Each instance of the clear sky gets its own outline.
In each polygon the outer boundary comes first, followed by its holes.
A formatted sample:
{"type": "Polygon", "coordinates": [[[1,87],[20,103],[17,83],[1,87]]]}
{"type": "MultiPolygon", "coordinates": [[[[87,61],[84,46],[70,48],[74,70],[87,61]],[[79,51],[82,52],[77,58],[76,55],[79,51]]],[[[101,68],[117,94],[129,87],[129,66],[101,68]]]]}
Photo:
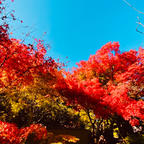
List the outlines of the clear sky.
{"type": "MultiPolygon", "coordinates": [[[[56,58],[60,57],[60,59],[65,61],[66,56],[70,62],[69,61],[68,67],[71,67],[81,60],[87,60],[91,54],[95,54],[96,51],[103,45],[110,41],[119,41],[121,46],[120,47],[121,51],[126,51],[130,49],[138,49],[139,46],[144,46],[144,35],[136,32],[137,20],[137,16],[140,16],[142,22],[144,22],[144,15],[139,14],[123,2],[123,0],[16,0],[11,6],[16,12],[16,16],[24,21],[23,25],[30,26],[28,30],[32,30],[35,37],[40,38],[44,32],[48,32],[44,39],[46,42],[50,44],[51,48],[49,52],[51,56],[56,58]]],[[[138,9],[144,12],[144,0],[127,0],[138,9]]],[[[20,30],[19,27],[15,29],[20,30]]]]}

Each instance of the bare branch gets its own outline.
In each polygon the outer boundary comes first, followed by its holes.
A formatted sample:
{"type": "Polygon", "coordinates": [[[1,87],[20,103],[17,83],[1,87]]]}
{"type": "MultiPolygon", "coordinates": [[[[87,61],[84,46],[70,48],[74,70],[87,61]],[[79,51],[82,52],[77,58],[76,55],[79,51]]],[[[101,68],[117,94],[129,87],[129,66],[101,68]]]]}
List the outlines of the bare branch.
{"type": "Polygon", "coordinates": [[[138,24],[136,28],[136,31],[142,34],[144,34],[144,32],[143,32],[139,30],[138,31],[139,26],[140,26],[144,27],[144,23],[143,25],[140,21],[140,19],[141,18],[137,17],[138,18],[138,22],[135,22],[138,24]]]}
{"type": "MultiPolygon", "coordinates": [[[[124,2],[130,7],[137,12],[141,14],[144,14],[144,12],[141,11],[136,8],[132,5],[126,0],[121,0],[124,2]]],[[[138,18],[138,22],[135,22],[138,24],[136,28],[136,31],[142,34],[144,34],[144,32],[143,32],[138,29],[139,27],[140,26],[144,27],[144,24],[141,23],[139,17],[136,18],[138,18]]]]}
{"type": "Polygon", "coordinates": [[[144,14],[144,12],[141,11],[136,8],[132,5],[126,0],[123,0],[126,4],[137,12],[141,14],[144,14]]]}

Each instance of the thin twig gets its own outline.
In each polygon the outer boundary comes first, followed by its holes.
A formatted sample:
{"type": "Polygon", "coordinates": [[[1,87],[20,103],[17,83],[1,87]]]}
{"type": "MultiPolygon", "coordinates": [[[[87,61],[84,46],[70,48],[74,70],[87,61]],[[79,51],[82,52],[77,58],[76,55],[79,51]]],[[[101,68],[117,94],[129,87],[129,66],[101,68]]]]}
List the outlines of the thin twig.
{"type": "MultiPolygon", "coordinates": [[[[144,14],[144,12],[141,11],[136,8],[126,0],[121,0],[124,2],[130,7],[137,12],[141,14],[144,14]]],[[[136,28],[136,31],[142,34],[144,34],[144,32],[143,32],[139,30],[138,31],[139,26],[140,26],[144,27],[144,24],[141,23],[139,17],[136,18],[138,18],[138,22],[135,22],[138,24],[136,28]]]]}
{"type": "Polygon", "coordinates": [[[141,25],[143,28],[144,26],[144,24],[141,23],[139,17],[136,18],[138,18],[138,22],[135,22],[138,24],[136,28],[136,31],[142,34],[144,34],[144,32],[140,31],[139,29],[138,31],[138,27],[141,25]]]}
{"type": "Polygon", "coordinates": [[[137,12],[141,14],[144,14],[144,12],[141,11],[136,8],[132,5],[126,0],[123,0],[126,4],[137,12]]]}

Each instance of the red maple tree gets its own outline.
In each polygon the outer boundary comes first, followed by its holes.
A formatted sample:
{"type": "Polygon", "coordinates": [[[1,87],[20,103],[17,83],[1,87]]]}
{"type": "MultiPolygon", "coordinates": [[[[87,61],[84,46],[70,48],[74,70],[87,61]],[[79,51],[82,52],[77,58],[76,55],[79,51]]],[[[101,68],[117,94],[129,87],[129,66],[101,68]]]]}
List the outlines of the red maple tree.
{"type": "MultiPolygon", "coordinates": [[[[20,40],[12,38],[10,38],[9,33],[9,24],[6,23],[6,21],[2,21],[4,22],[0,25],[0,88],[6,88],[12,85],[24,84],[24,85],[29,83],[33,81],[33,77],[38,74],[41,73],[51,73],[51,71],[57,68],[57,65],[55,61],[51,57],[47,57],[45,56],[47,51],[45,46],[42,40],[35,40],[36,44],[34,45],[30,44],[26,45],[20,40]]],[[[6,15],[3,15],[3,11],[5,8],[3,2],[5,1],[0,1],[1,9],[2,20],[10,18],[6,15]]],[[[10,16],[14,19],[12,20],[16,20],[13,13],[10,13],[10,16]]]]}
{"type": "Polygon", "coordinates": [[[138,52],[134,50],[131,50],[127,52],[120,52],[119,47],[119,42],[114,42],[112,43],[110,42],[105,45],[99,50],[97,51],[95,55],[91,55],[88,61],[80,61],[77,68],[74,68],[72,72],[65,72],[66,77],[58,81],[58,85],[57,87],[62,95],[68,98],[70,103],[79,104],[86,109],[92,109],[97,117],[107,118],[115,114],[123,117],[124,119],[129,121],[133,126],[138,124],[144,120],[144,102],[142,96],[144,93],[144,49],[140,48],[138,52]]]}

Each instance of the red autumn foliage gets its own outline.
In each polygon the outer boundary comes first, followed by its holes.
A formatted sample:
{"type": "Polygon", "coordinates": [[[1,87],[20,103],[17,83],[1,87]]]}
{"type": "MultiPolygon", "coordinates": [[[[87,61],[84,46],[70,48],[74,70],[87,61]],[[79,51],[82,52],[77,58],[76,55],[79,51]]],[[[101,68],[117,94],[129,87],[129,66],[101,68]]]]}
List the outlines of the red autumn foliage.
{"type": "Polygon", "coordinates": [[[66,78],[59,79],[57,87],[60,93],[68,99],[70,103],[80,104],[82,106],[86,109],[93,109],[96,116],[105,118],[113,116],[115,114],[122,116],[124,119],[129,121],[133,125],[138,125],[140,121],[144,121],[144,102],[141,97],[144,93],[144,87],[141,86],[144,85],[144,49],[140,48],[138,52],[134,50],[129,50],[131,51],[121,53],[119,49],[119,42],[110,43],[105,44],[100,50],[97,51],[95,55],[91,55],[88,61],[82,61],[78,63],[78,67],[73,69],[72,73],[68,72],[65,72],[66,78]]]}
{"type": "Polygon", "coordinates": [[[10,85],[15,85],[21,83],[26,84],[32,81],[33,80],[33,76],[39,73],[46,73],[51,71],[57,67],[57,65],[54,60],[50,57],[49,58],[45,58],[46,50],[41,40],[37,40],[36,42],[37,42],[36,46],[30,45],[26,45],[22,43],[21,42],[20,40],[9,38],[9,36],[7,33],[7,28],[3,27],[5,26],[0,26],[0,88],[6,87],[10,85]]]}
{"type": "Polygon", "coordinates": [[[19,132],[19,136],[21,140],[26,139],[27,139],[30,134],[34,133],[35,135],[35,137],[33,141],[42,140],[47,138],[48,133],[46,127],[45,127],[40,124],[33,124],[29,126],[30,127],[21,128],[19,132]]]}
{"type": "MultiPolygon", "coordinates": [[[[43,43],[43,41],[39,40],[35,40],[36,44],[37,45],[30,45],[32,44],[27,45],[21,42],[21,40],[14,39],[9,37],[9,25],[4,22],[4,23],[0,25],[0,93],[4,93],[2,91],[11,86],[27,85],[27,84],[31,83],[36,75],[48,73],[53,74],[54,69],[57,69],[57,65],[55,61],[50,57],[45,57],[47,51],[43,43]]],[[[47,135],[47,131],[46,128],[39,124],[33,124],[28,127],[23,128],[19,129],[15,124],[12,124],[0,121],[0,143],[3,144],[19,144],[27,140],[27,139],[29,135],[34,133],[35,135],[35,141],[45,139],[47,135]]],[[[5,7],[3,7],[3,2],[6,0],[0,0],[0,14],[3,14],[3,9],[4,11],[5,7]]],[[[15,20],[14,14],[10,13],[11,17],[15,20]]],[[[3,20],[7,18],[5,14],[1,19],[3,20]]]]}
{"type": "MultiPolygon", "coordinates": [[[[33,48],[33,47],[25,45],[26,44],[21,44],[19,40],[13,39],[9,39],[8,36],[2,36],[0,42],[0,87],[6,87],[12,84],[17,84],[21,82],[26,83],[24,84],[31,82],[33,78],[33,75],[39,73],[45,73],[50,71],[55,68],[56,68],[56,64],[54,60],[50,58],[46,59],[45,58],[46,51],[45,48],[41,42],[41,41],[38,42],[36,51],[33,48]]],[[[0,35],[1,37],[1,32],[0,35]]]]}
{"type": "Polygon", "coordinates": [[[14,17],[13,11],[6,15],[3,11],[4,8],[5,10],[5,3],[4,5],[5,0],[2,1],[0,1],[1,7],[0,7],[2,14],[1,12],[2,18],[2,23],[0,26],[0,88],[6,88],[12,85],[28,84],[33,81],[33,77],[38,74],[41,73],[50,73],[55,69],[57,68],[57,65],[55,61],[50,57],[45,57],[47,51],[42,40],[35,40],[36,45],[32,44],[26,45],[20,40],[14,39],[9,37],[9,24],[8,24],[4,21],[3,20],[8,18],[9,14],[12,19],[12,20],[16,20],[15,15],[14,17]]]}
{"type": "Polygon", "coordinates": [[[46,128],[40,124],[33,124],[28,127],[23,128],[19,129],[15,124],[12,124],[0,121],[0,143],[3,144],[19,144],[26,141],[29,135],[33,133],[34,135],[35,133],[35,140],[34,138],[33,142],[39,140],[46,139],[47,137],[47,133],[48,135],[46,128]]]}

